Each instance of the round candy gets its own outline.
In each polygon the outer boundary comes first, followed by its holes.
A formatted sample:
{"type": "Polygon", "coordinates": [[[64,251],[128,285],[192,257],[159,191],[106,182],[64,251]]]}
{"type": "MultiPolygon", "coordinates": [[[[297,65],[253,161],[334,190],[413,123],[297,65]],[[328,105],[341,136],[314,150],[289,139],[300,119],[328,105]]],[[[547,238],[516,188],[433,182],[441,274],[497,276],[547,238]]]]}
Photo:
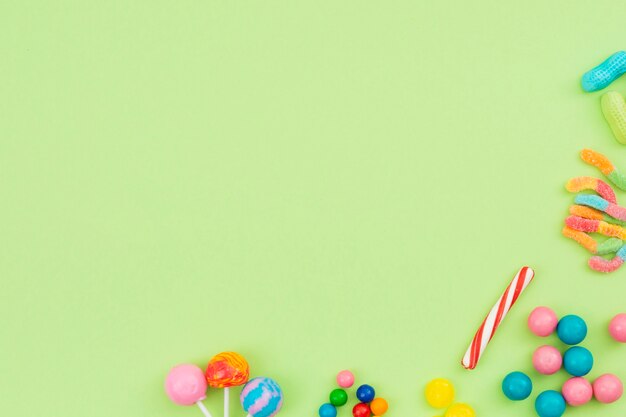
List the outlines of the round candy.
{"type": "Polygon", "coordinates": [[[537,348],[533,354],[532,360],[534,368],[540,373],[546,375],[550,375],[555,373],[561,368],[562,362],[562,356],[558,349],[552,346],[544,345],[537,348]]]}
{"type": "Polygon", "coordinates": [[[615,316],[611,321],[609,327],[609,331],[614,340],[622,343],[626,343],[626,314],[622,313],[615,316]]]}
{"type": "Polygon", "coordinates": [[[338,384],[341,388],[350,388],[354,384],[355,378],[353,374],[353,373],[348,370],[344,370],[340,372],[339,372],[336,379],[338,384]]]}
{"type": "Polygon", "coordinates": [[[594,361],[591,352],[585,348],[580,346],[575,346],[568,349],[563,356],[563,362],[565,370],[570,374],[578,377],[586,375],[591,371],[594,361]]]}
{"type": "Polygon", "coordinates": [[[593,390],[591,384],[586,379],[579,377],[574,377],[565,382],[562,389],[562,394],[568,405],[575,406],[584,405],[590,401],[593,395],[593,390]]]}
{"type": "Polygon", "coordinates": [[[283,402],[283,394],[279,385],[272,379],[264,377],[258,377],[249,381],[243,388],[240,395],[240,401],[243,409],[253,417],[271,417],[277,414],[281,409],[283,402]]]}
{"type": "Polygon", "coordinates": [[[329,396],[330,403],[334,406],[342,406],[346,404],[348,399],[348,396],[345,390],[339,388],[332,391],[329,396]]]}
{"type": "Polygon", "coordinates": [[[527,375],[521,372],[510,372],[504,379],[502,383],[502,390],[506,397],[514,401],[518,401],[523,400],[529,397],[532,391],[532,381],[527,375]]]}
{"type": "Polygon", "coordinates": [[[623,395],[623,387],[622,383],[618,377],[611,374],[604,374],[595,380],[593,384],[593,390],[596,400],[602,403],[611,403],[616,401],[623,395]]]}
{"type": "Polygon", "coordinates": [[[546,307],[536,307],[531,313],[528,318],[528,326],[535,335],[542,337],[546,337],[553,333],[557,326],[558,322],[558,318],[554,311],[546,307]]]}
{"type": "Polygon", "coordinates": [[[451,406],[445,413],[445,417],[475,417],[475,413],[471,406],[463,403],[456,403],[451,406]]]}
{"type": "Polygon", "coordinates": [[[551,390],[542,392],[536,399],[535,404],[535,409],[539,417],[561,417],[565,411],[566,407],[565,399],[563,397],[559,392],[551,390]]]}
{"type": "Polygon", "coordinates": [[[206,398],[207,383],[204,375],[201,369],[194,365],[188,364],[184,364],[172,368],[166,378],[165,383],[165,390],[169,398],[175,403],[179,405],[192,405],[206,398]]]}
{"type": "Polygon", "coordinates": [[[387,412],[388,408],[388,404],[386,400],[382,398],[375,398],[370,404],[370,409],[374,416],[382,416],[387,412]]]}
{"type": "Polygon", "coordinates": [[[357,390],[356,395],[359,401],[363,402],[364,403],[369,403],[373,400],[375,396],[375,392],[374,388],[369,385],[365,384],[360,386],[357,390]]]}
{"type": "Polygon", "coordinates": [[[366,403],[360,402],[362,403],[359,403],[354,406],[352,411],[353,417],[370,417],[371,413],[370,407],[366,403]]]}
{"type": "Polygon", "coordinates": [[[575,345],[581,343],[585,338],[587,334],[587,327],[585,321],[577,315],[567,315],[558,322],[557,329],[557,333],[560,340],[564,343],[571,345],[575,345]]]}
{"type": "Polygon", "coordinates": [[[438,378],[431,381],[426,385],[425,394],[426,399],[429,405],[435,408],[445,408],[449,406],[454,399],[454,388],[451,382],[442,378],[438,378]]]}
{"type": "Polygon", "coordinates": [[[319,417],[336,417],[337,415],[337,410],[332,404],[326,403],[320,407],[318,411],[319,417]]]}
{"type": "Polygon", "coordinates": [[[221,388],[238,386],[246,383],[249,378],[249,366],[246,360],[240,354],[233,352],[223,352],[211,358],[208,364],[205,375],[209,386],[215,388],[221,388]]]}

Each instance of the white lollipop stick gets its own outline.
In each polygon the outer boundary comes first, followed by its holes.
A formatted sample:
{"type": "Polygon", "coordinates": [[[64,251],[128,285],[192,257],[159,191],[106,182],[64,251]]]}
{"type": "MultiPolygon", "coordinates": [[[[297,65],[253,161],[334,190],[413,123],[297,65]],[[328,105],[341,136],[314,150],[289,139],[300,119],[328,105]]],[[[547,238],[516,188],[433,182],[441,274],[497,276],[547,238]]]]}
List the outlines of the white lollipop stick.
{"type": "Polygon", "coordinates": [[[229,387],[225,387],[224,390],[224,417],[229,417],[229,401],[230,403],[229,396],[229,387]]]}
{"type": "Polygon", "coordinates": [[[205,417],[212,417],[211,413],[209,412],[202,402],[203,401],[197,401],[196,404],[200,409],[202,413],[203,413],[205,417]]]}

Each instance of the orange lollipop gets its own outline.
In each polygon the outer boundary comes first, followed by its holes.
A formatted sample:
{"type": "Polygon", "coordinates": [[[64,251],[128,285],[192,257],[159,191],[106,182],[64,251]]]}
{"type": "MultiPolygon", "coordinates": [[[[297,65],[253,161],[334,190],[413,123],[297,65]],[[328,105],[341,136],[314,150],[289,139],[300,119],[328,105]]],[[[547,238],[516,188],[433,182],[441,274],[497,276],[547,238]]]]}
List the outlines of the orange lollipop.
{"type": "Polygon", "coordinates": [[[224,388],[224,416],[229,417],[229,388],[245,384],[249,378],[249,366],[246,360],[239,354],[235,352],[222,352],[212,358],[208,363],[205,375],[209,386],[215,388],[224,388]]]}

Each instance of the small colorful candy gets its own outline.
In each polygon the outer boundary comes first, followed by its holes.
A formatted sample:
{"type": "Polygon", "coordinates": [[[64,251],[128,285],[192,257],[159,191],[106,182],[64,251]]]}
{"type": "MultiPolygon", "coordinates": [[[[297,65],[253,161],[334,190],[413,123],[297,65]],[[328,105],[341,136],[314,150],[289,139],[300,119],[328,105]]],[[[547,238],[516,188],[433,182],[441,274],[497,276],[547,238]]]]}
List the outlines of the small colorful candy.
{"type": "Polygon", "coordinates": [[[535,404],[535,409],[539,417],[561,417],[565,411],[566,407],[566,403],[564,397],[559,392],[552,390],[542,392],[536,399],[535,404]]]}
{"type": "Polygon", "coordinates": [[[508,374],[504,379],[502,383],[502,391],[507,398],[514,401],[518,401],[523,400],[529,397],[532,391],[532,381],[526,374],[516,371],[508,374]]]}
{"type": "Polygon", "coordinates": [[[583,161],[597,168],[616,186],[621,189],[626,191],[626,176],[619,171],[610,161],[607,157],[591,149],[584,149],[580,154],[583,161]]]}
{"type": "Polygon", "coordinates": [[[593,391],[591,383],[582,377],[574,377],[565,382],[562,388],[562,393],[565,400],[570,406],[580,406],[589,402],[593,396],[593,391]]]}
{"type": "Polygon", "coordinates": [[[354,384],[355,378],[353,374],[353,373],[348,370],[344,370],[340,372],[339,372],[336,379],[338,385],[342,388],[350,388],[354,384]]]}
{"type": "Polygon", "coordinates": [[[573,376],[579,377],[587,375],[593,367],[594,360],[590,351],[584,347],[578,346],[573,346],[567,350],[563,356],[563,365],[566,371],[573,376]]]}
{"type": "Polygon", "coordinates": [[[560,351],[553,346],[545,345],[537,348],[533,354],[532,361],[534,368],[540,373],[544,375],[552,375],[561,369],[563,360],[560,351]]]}
{"type": "Polygon", "coordinates": [[[599,272],[608,273],[613,272],[620,268],[626,261],[626,243],[616,252],[614,257],[610,259],[606,259],[600,256],[594,256],[589,259],[588,264],[590,268],[594,270],[599,272]]]}
{"type": "Polygon", "coordinates": [[[601,220],[610,223],[622,226],[626,226],[626,222],[618,220],[602,212],[589,207],[578,205],[572,205],[569,210],[570,214],[587,219],[597,220],[601,220]]]}
{"type": "Polygon", "coordinates": [[[592,190],[596,192],[605,199],[615,204],[617,203],[617,199],[614,190],[605,182],[599,179],[591,177],[577,177],[569,180],[566,184],[567,191],[575,193],[586,190],[592,190]]]}
{"type": "Polygon", "coordinates": [[[581,343],[585,338],[587,334],[587,327],[585,321],[577,315],[568,315],[560,319],[557,328],[557,333],[560,340],[565,344],[574,345],[581,343]]]}
{"type": "Polygon", "coordinates": [[[353,417],[370,417],[371,415],[371,411],[369,405],[365,403],[361,402],[354,406],[352,411],[353,417]]]}
{"type": "Polygon", "coordinates": [[[594,92],[605,88],[620,76],[626,72],[626,52],[622,51],[618,51],[610,56],[603,62],[584,74],[582,78],[581,83],[583,90],[587,92],[594,92]]]}
{"type": "Polygon", "coordinates": [[[622,144],[626,144],[626,103],[623,96],[619,93],[614,91],[610,91],[603,95],[601,99],[601,106],[603,114],[617,141],[622,144]]]}
{"type": "Polygon", "coordinates": [[[373,415],[377,417],[383,416],[387,411],[388,409],[388,403],[385,399],[381,398],[375,398],[370,404],[370,408],[373,415]]]}
{"type": "Polygon", "coordinates": [[[206,417],[211,417],[211,415],[202,402],[206,398],[207,384],[204,374],[200,368],[194,365],[188,364],[182,364],[171,369],[165,380],[165,391],[169,398],[175,403],[179,405],[191,405],[196,404],[206,417]]]}
{"type": "Polygon", "coordinates": [[[348,399],[348,396],[345,390],[339,388],[332,391],[329,396],[329,400],[332,405],[336,407],[342,406],[346,404],[348,399]]]}
{"type": "Polygon", "coordinates": [[[528,318],[528,328],[536,335],[542,337],[546,337],[553,333],[557,327],[558,321],[556,313],[548,307],[536,307],[531,313],[528,318]]]}
{"type": "Polygon", "coordinates": [[[229,388],[245,384],[249,378],[249,365],[243,356],[235,352],[221,352],[209,360],[205,374],[209,387],[218,388],[224,388],[224,417],[229,417],[230,396],[229,388]]]}
{"type": "Polygon", "coordinates": [[[446,408],[453,402],[455,393],[452,383],[446,379],[440,378],[431,380],[426,386],[425,391],[426,402],[434,408],[446,408]]]}
{"type": "Polygon", "coordinates": [[[444,417],[475,417],[475,412],[472,407],[467,404],[463,403],[454,403],[446,412],[444,417]]]}
{"type": "MultiPolygon", "coordinates": [[[[562,235],[573,240],[574,240],[590,252],[596,255],[603,255],[615,253],[625,244],[621,239],[611,237],[602,242],[598,242],[586,233],[571,228],[566,225],[562,230],[562,235]]],[[[589,210],[594,210],[587,207],[577,205],[572,207],[588,209],[589,210]]]]}
{"type": "Polygon", "coordinates": [[[609,325],[609,332],[613,339],[621,343],[626,343],[626,313],[622,313],[615,316],[611,321],[609,325]]]}
{"type": "Polygon", "coordinates": [[[336,417],[337,415],[337,409],[333,405],[329,403],[325,403],[320,407],[318,411],[319,417],[336,417]]]}
{"type": "Polygon", "coordinates": [[[243,408],[251,417],[272,417],[279,412],[283,404],[283,394],[279,385],[272,379],[265,377],[258,377],[249,381],[242,390],[240,396],[240,401],[243,408]]]}
{"type": "Polygon", "coordinates": [[[614,402],[620,399],[623,393],[623,385],[620,379],[616,376],[612,374],[604,374],[595,380],[593,384],[593,390],[595,398],[600,402],[606,404],[614,402]]]}
{"type": "Polygon", "coordinates": [[[365,384],[360,386],[357,390],[356,395],[359,401],[365,403],[370,403],[375,397],[375,392],[374,388],[369,385],[365,384]]]}

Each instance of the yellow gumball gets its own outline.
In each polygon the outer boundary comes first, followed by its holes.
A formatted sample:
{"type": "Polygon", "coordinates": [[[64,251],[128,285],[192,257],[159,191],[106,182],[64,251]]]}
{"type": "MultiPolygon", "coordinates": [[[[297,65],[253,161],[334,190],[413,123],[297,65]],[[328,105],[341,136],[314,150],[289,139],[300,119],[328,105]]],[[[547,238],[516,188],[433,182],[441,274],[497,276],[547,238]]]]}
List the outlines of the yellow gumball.
{"type": "Polygon", "coordinates": [[[427,385],[425,391],[425,396],[429,405],[435,408],[445,408],[449,406],[454,399],[454,388],[451,382],[445,379],[440,378],[430,381],[427,385]]]}
{"type": "Polygon", "coordinates": [[[445,414],[445,417],[475,417],[476,415],[472,407],[466,404],[462,403],[456,403],[449,408],[445,414]]]}

